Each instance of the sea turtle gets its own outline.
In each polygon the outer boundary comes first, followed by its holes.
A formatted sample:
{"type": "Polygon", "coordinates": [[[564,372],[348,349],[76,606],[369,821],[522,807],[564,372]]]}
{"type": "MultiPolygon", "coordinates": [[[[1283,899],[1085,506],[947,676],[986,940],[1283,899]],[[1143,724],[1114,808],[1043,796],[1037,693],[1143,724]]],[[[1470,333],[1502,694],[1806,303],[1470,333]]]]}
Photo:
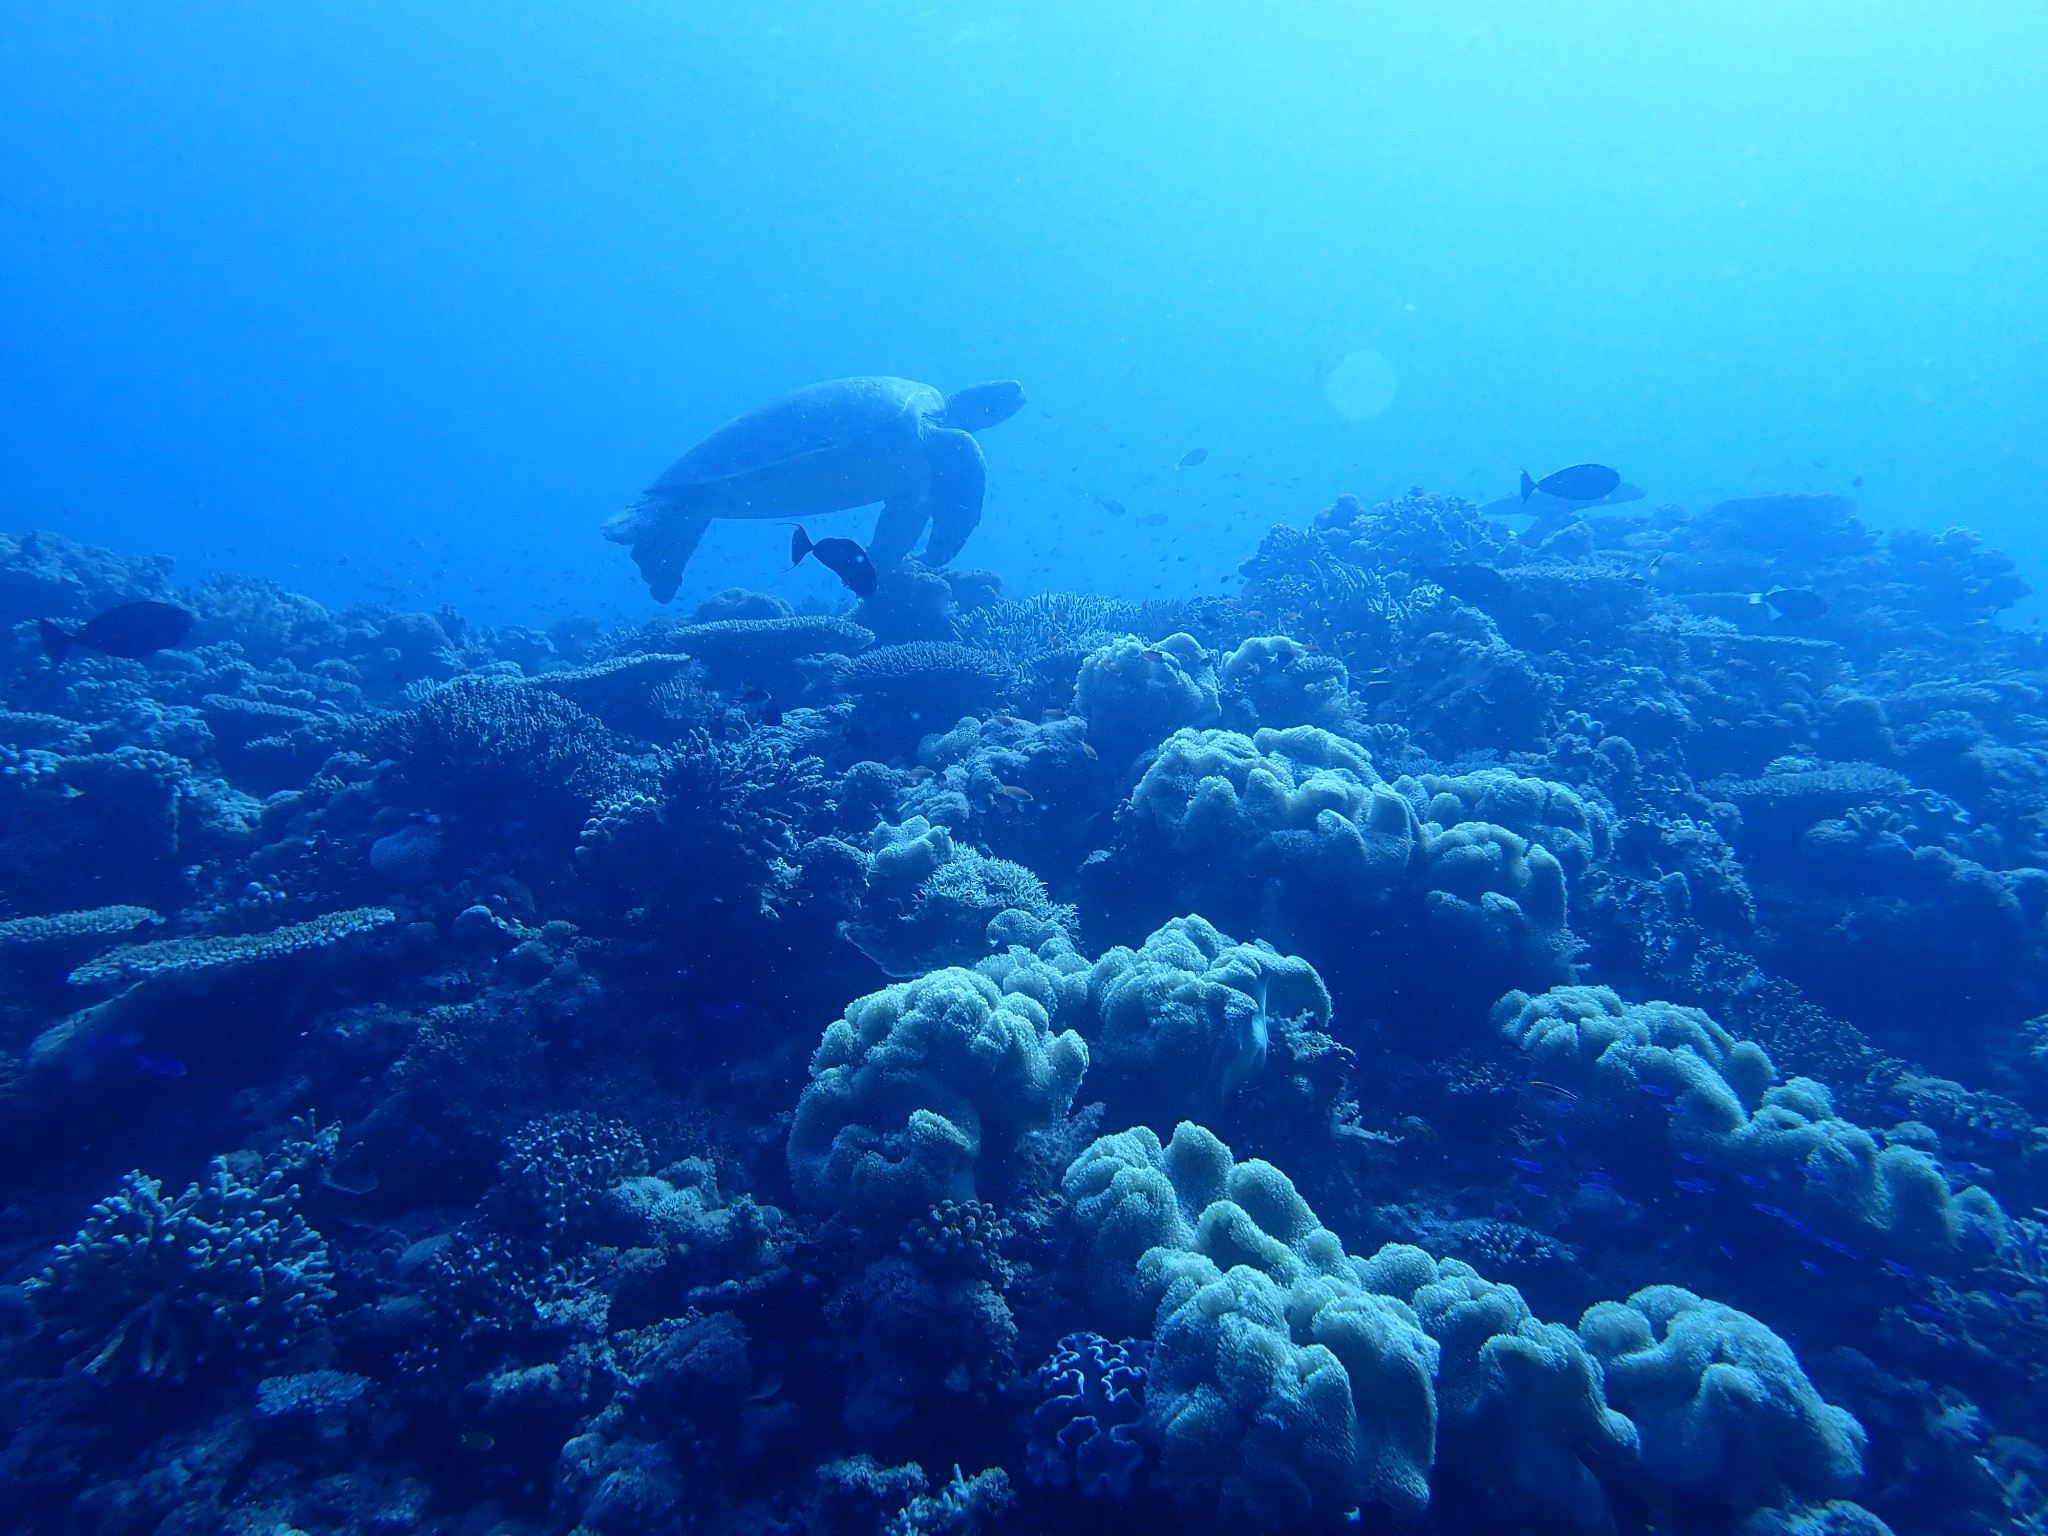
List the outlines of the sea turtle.
{"type": "Polygon", "coordinates": [[[884,502],[868,552],[884,569],[909,554],[929,521],[932,531],[923,559],[937,566],[957,554],[980,519],[985,487],[985,460],[971,432],[1005,421],[1025,403],[1020,385],[1006,381],[973,385],[947,396],[924,384],[893,377],[855,377],[808,386],[723,425],[674,462],[634,506],[612,518],[603,529],[608,540],[628,544],[655,600],[668,602],[712,518],[766,519],[810,516],[884,502]]]}

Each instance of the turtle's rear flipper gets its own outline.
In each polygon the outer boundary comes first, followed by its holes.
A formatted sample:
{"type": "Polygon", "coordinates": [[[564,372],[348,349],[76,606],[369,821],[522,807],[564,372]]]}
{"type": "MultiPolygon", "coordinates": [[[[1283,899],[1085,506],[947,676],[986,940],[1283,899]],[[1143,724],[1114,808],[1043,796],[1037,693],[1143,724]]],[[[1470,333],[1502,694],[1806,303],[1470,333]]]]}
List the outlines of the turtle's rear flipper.
{"type": "Polygon", "coordinates": [[[905,494],[884,504],[868,546],[869,557],[877,567],[885,569],[901,562],[913,549],[923,532],[930,513],[930,505],[925,497],[905,494]]]}
{"type": "Polygon", "coordinates": [[[930,469],[930,487],[927,500],[933,528],[923,557],[926,565],[941,566],[958,554],[981,519],[986,479],[985,461],[977,442],[963,430],[943,429],[928,433],[925,441],[930,469]]]}
{"type": "Polygon", "coordinates": [[[710,513],[679,508],[669,501],[650,497],[609,519],[603,530],[609,540],[630,545],[635,562],[656,601],[666,603],[674,597],[686,566],[712,520],[710,513]]]}

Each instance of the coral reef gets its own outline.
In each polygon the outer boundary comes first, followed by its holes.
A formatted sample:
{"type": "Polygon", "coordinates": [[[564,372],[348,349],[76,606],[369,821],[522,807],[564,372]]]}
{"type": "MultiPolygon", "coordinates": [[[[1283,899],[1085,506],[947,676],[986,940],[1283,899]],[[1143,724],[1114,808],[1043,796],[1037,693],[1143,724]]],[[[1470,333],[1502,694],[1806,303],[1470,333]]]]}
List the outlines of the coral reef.
{"type": "Polygon", "coordinates": [[[2000,617],[2024,590],[2010,561],[1963,530],[1873,532],[1842,497],[1748,498],[1697,511],[1639,503],[1547,518],[1524,535],[1458,498],[1416,492],[1373,507],[1349,498],[1259,537],[1239,598],[1006,597],[994,573],[902,568],[844,614],[734,588],[682,621],[485,628],[450,610],[331,609],[269,583],[222,575],[180,587],[168,565],[36,533],[0,542],[0,1130],[11,1178],[0,1251],[0,1463],[10,1532],[603,1533],[1394,1530],[1977,1535],[2048,1520],[2048,724],[2048,640],[2000,617]],[[77,620],[142,597],[194,612],[188,644],[141,658],[43,654],[32,620],[77,620]]]}

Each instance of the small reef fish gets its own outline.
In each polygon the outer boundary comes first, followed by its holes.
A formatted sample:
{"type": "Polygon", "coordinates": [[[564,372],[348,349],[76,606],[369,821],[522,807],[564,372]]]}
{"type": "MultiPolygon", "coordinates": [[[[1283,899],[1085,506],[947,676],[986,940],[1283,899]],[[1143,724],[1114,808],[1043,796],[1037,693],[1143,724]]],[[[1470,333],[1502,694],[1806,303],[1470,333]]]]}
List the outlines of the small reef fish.
{"type": "Polygon", "coordinates": [[[1608,496],[1621,484],[1619,471],[1603,465],[1587,463],[1570,466],[1536,480],[1524,469],[1520,477],[1520,499],[1525,504],[1539,491],[1563,501],[1592,502],[1608,496]]]}
{"type": "Polygon", "coordinates": [[[1779,588],[1752,594],[1747,601],[1753,606],[1767,606],[1779,617],[1799,622],[1811,622],[1824,616],[1828,610],[1827,600],[1811,588],[1779,588]]]}
{"type": "Polygon", "coordinates": [[[1099,497],[1095,499],[1101,507],[1112,515],[1120,516],[1125,515],[1127,509],[1119,500],[1099,497]]]}
{"type": "Polygon", "coordinates": [[[861,597],[871,596],[878,587],[878,573],[867,552],[854,540],[834,537],[813,542],[803,527],[797,526],[792,539],[792,569],[808,555],[814,555],[819,562],[834,573],[850,591],[861,597]]]}
{"type": "Polygon", "coordinates": [[[1097,749],[1090,743],[1083,740],[1080,744],[1082,752],[1091,760],[1099,760],[1100,755],[1097,749]]]}
{"type": "Polygon", "coordinates": [[[1177,467],[1183,469],[1196,467],[1207,461],[1210,451],[1206,448],[1196,448],[1188,451],[1177,462],[1177,467]]]}
{"type": "Polygon", "coordinates": [[[1031,792],[1020,786],[1008,784],[998,784],[996,788],[998,793],[1020,802],[1029,802],[1035,799],[1031,792]]]}
{"type": "Polygon", "coordinates": [[[1812,1235],[1812,1229],[1801,1219],[1780,1207],[1761,1202],[1752,1202],[1753,1208],[1763,1215],[1783,1223],[1803,1235],[1812,1235]]]}
{"type": "Polygon", "coordinates": [[[179,605],[144,599],[116,606],[70,630],[52,620],[38,620],[38,627],[46,654],[53,665],[60,664],[75,644],[114,657],[137,659],[177,645],[189,634],[196,616],[179,605]]]}

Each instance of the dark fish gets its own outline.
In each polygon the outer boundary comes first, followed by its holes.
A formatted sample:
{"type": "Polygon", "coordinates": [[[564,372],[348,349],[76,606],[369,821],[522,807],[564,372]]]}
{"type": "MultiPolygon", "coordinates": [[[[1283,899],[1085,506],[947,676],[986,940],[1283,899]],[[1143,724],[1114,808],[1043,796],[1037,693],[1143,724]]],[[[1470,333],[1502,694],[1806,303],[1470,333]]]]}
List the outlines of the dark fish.
{"type": "Polygon", "coordinates": [[[835,537],[813,542],[802,527],[798,525],[792,538],[792,567],[802,562],[806,555],[814,555],[820,563],[833,572],[851,592],[863,597],[872,595],[878,587],[878,573],[866,551],[854,540],[835,537]]]}
{"type": "Polygon", "coordinates": [[[1097,497],[1098,504],[1105,510],[1113,515],[1121,516],[1125,514],[1127,509],[1120,501],[1097,497]]]}
{"type": "Polygon", "coordinates": [[[1533,479],[1525,469],[1520,475],[1520,498],[1525,505],[1537,491],[1567,502],[1595,502],[1610,495],[1621,483],[1620,474],[1611,468],[1596,464],[1579,464],[1557,471],[1538,480],[1533,479]]]}
{"type": "Polygon", "coordinates": [[[174,604],[145,600],[119,605],[70,630],[51,620],[38,620],[38,626],[46,653],[53,664],[60,664],[74,644],[112,656],[135,659],[178,645],[189,633],[196,619],[190,611],[174,604]]]}
{"type": "Polygon", "coordinates": [[[1190,468],[1199,466],[1209,458],[1209,450],[1205,448],[1197,448],[1189,451],[1178,460],[1178,468],[1190,468]]]}
{"type": "Polygon", "coordinates": [[[1805,1235],[1812,1235],[1812,1229],[1798,1217],[1779,1207],[1761,1202],[1752,1202],[1753,1208],[1763,1215],[1782,1222],[1794,1230],[1805,1235]]]}
{"type": "Polygon", "coordinates": [[[1490,566],[1473,563],[1456,563],[1433,568],[1427,573],[1430,580],[1460,599],[1482,607],[1499,604],[1511,596],[1511,585],[1500,571],[1490,566]]]}
{"type": "Polygon", "coordinates": [[[1798,622],[1811,622],[1825,615],[1828,610],[1827,600],[1811,588],[1779,588],[1750,595],[1749,604],[1757,606],[1768,605],[1778,616],[1798,622]]]}

